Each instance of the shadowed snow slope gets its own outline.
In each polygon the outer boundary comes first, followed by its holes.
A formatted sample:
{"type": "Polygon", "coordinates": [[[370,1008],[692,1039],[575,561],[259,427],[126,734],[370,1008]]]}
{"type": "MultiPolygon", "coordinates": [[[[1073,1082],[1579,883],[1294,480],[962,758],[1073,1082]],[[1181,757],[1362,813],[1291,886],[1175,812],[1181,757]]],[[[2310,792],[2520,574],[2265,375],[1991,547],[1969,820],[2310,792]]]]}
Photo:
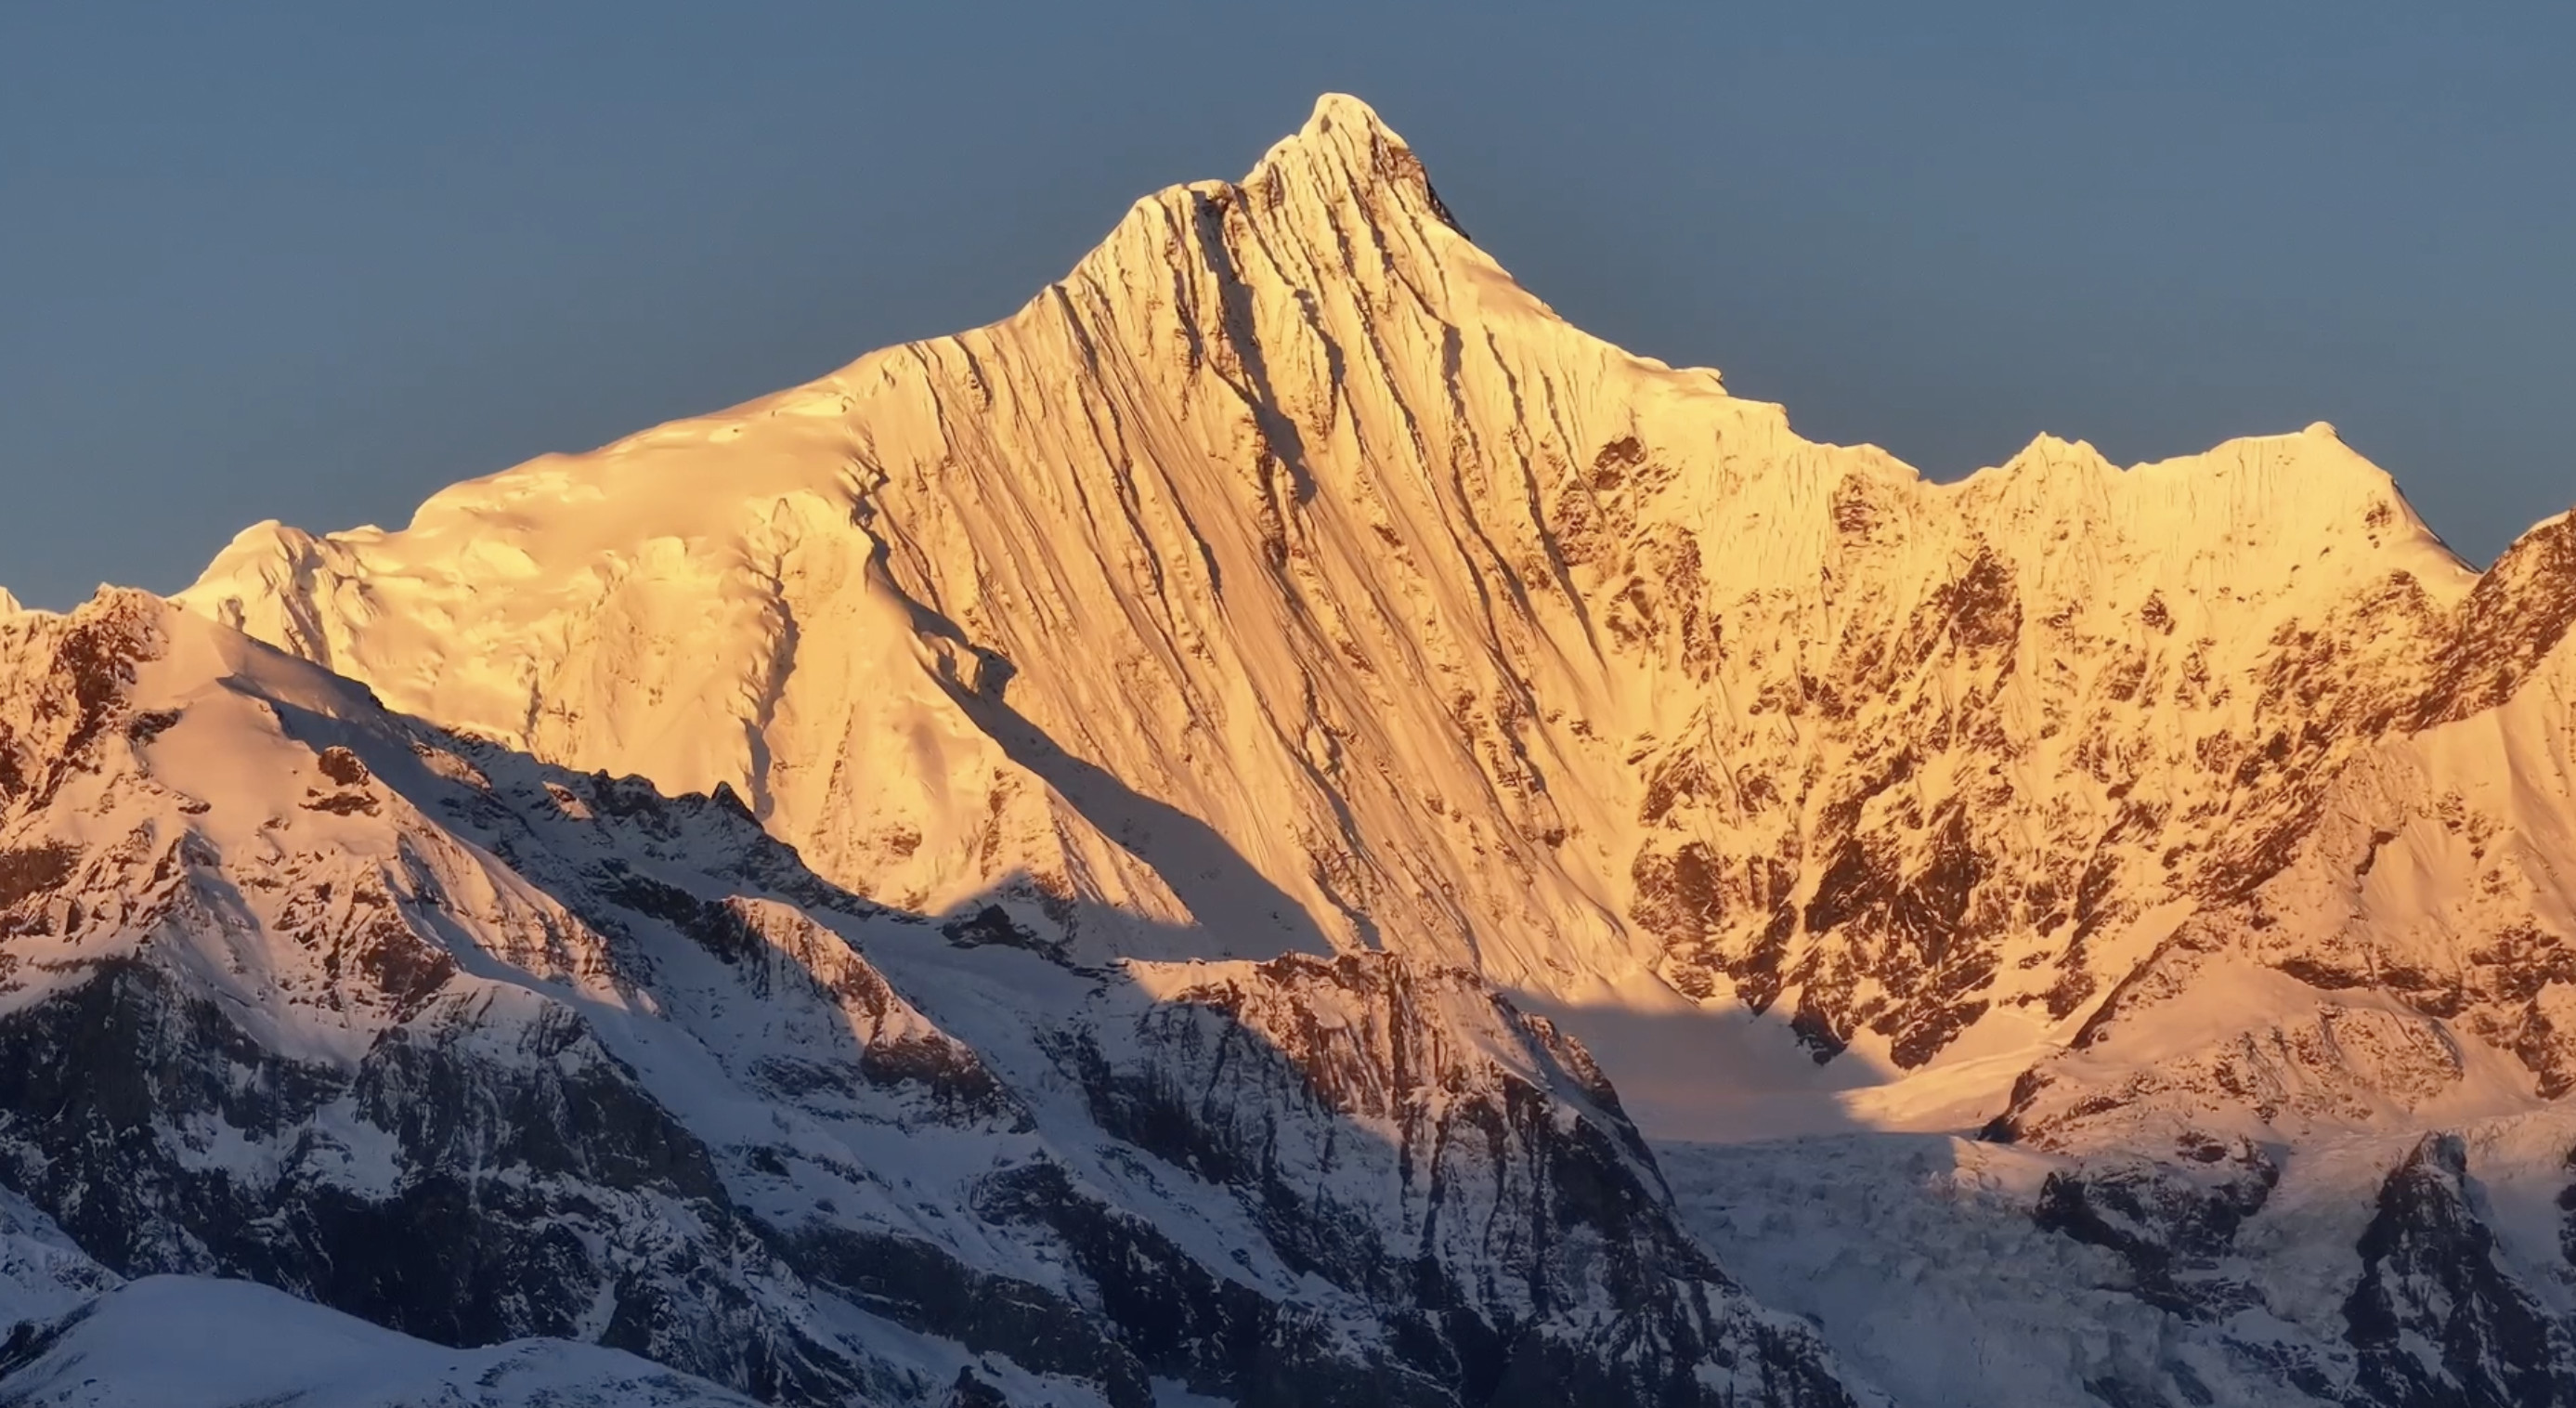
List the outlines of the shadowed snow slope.
{"type": "MultiPolygon", "coordinates": [[[[845,900],[944,920],[996,969],[884,968],[918,1021],[976,1052],[1049,1140],[1044,1087],[1079,1072],[1083,1130],[1233,1187],[1252,1174],[1237,1145],[1294,1082],[1217,1116],[1168,1087],[1214,1077],[1206,1021],[1269,1043],[1391,1003],[1489,1070],[1589,1108],[1641,1189],[1655,1178],[1569,1055],[1543,1080],[1498,1053],[1570,1029],[1633,1075],[1653,1132],[1735,1144],[1793,1134],[1853,1142],[1689,1152],[1704,1235],[1921,1403],[2079,1395],[2112,1402],[2524,1403],[2566,1381],[2571,1268],[2558,1241],[2562,1103],[2576,1078],[2575,521],[2541,524],[2481,575],[2451,557],[2382,474],[2322,425],[2124,470],[2055,437],[1957,484],[1933,484],[1878,450],[1809,444],[1771,407],[1573,330],[1467,240],[1406,144],[1356,100],[1332,96],[1239,182],[1181,185],[1141,200],[1068,276],[992,327],[886,350],[779,395],[444,490],[401,531],[249,529],[180,602],[344,677],[593,808],[596,769],[732,798],[845,900]],[[2030,1337],[2103,1275],[2138,1340],[2117,1352],[1879,1355],[1912,1282],[1816,1268],[1798,1217],[1706,1213],[1778,1194],[1799,1157],[1845,1157],[1826,1190],[1841,1209],[1905,1206],[1928,1286],[1965,1294],[1944,1236],[2055,1249],[2023,1271],[2030,1337]],[[1077,1033],[1030,1044],[1027,1013],[1072,1011],[1162,1061],[1144,1074],[1077,1033]],[[1555,1019],[1498,1018],[1483,982],[1555,1019]]],[[[1414,1046],[1372,1039],[1360,1070],[1305,1075],[1371,1129],[1369,1188],[1419,1188],[1376,1064],[1418,1073],[1414,1046]]],[[[1116,1157],[1064,1157],[1068,1177],[1182,1249],[1238,1245],[1144,1194],[1116,1157]]],[[[350,1062],[374,1040],[353,996],[332,1021],[276,1029],[297,1060],[350,1062]]],[[[1317,1226],[1463,1235],[1405,1194],[1317,1226]]],[[[627,1013],[659,979],[574,957],[597,1011],[627,1013]]],[[[1211,1273],[1285,1297],[1321,1232],[1288,1255],[1211,1273]]],[[[201,752],[188,796],[255,795],[262,777],[201,752]]],[[[909,1235],[940,1245],[997,1214],[956,1194],[909,1235]]],[[[1062,1370],[1128,1386],[1213,1349],[1062,1370]]],[[[1490,1326],[1559,1302],[1515,1289],[1472,1296],[1490,1326]]],[[[1394,1262],[1336,1284],[1383,1310],[1394,1262]]],[[[1068,1263],[1005,1260],[1018,1284],[1058,1285],[1068,1263]]],[[[81,743],[39,710],[30,759],[81,743]]],[[[1446,1355],[1481,1353],[1413,1290],[1446,1355]]],[[[853,1262],[797,1270],[845,1287],[853,1262]]]]}
{"type": "Polygon", "coordinates": [[[473,1350],[452,1350],[409,1338],[248,1282],[154,1276],[119,1289],[0,1351],[0,1404],[68,1408],[236,1408],[252,1404],[326,1404],[341,1408],[750,1408],[751,1400],[616,1351],[558,1341],[530,1341],[473,1350]]]}
{"type": "Polygon", "coordinates": [[[463,1352],[420,1341],[248,1282],[161,1275],[130,1284],[86,1255],[38,1209],[0,1189],[0,1326],[0,1408],[239,1408],[243,1405],[326,1404],[344,1408],[747,1408],[750,1400],[623,1353],[560,1340],[528,1340],[463,1352]]]}

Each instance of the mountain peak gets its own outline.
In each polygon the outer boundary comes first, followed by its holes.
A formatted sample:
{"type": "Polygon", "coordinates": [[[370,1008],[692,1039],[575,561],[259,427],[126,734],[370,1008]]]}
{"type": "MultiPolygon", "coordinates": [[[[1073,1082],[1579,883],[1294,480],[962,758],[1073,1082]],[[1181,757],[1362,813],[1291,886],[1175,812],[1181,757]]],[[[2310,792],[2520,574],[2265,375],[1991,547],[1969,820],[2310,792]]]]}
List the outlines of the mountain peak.
{"type": "Polygon", "coordinates": [[[2008,473],[2020,468],[2049,473],[2068,466],[2089,471],[2112,472],[2117,468],[2088,440],[2079,438],[2070,440],[2049,432],[2040,432],[2000,468],[2008,473]]]}
{"type": "Polygon", "coordinates": [[[1402,140],[1383,121],[1371,106],[1356,96],[1338,92],[1326,92],[1318,96],[1303,132],[1314,133],[1328,131],[1335,125],[1357,127],[1402,144],[1402,140]]]}
{"type": "Polygon", "coordinates": [[[1348,94],[1329,92],[1319,95],[1306,121],[1296,132],[1278,140],[1255,168],[1253,178],[1263,169],[1284,162],[1313,158],[1353,146],[1363,150],[1381,146],[1409,152],[1410,146],[1366,102],[1348,94]]]}
{"type": "Polygon", "coordinates": [[[1317,178],[1327,191],[1339,186],[1359,191],[1388,187],[1418,200],[1445,226],[1464,234],[1431,185],[1424,167],[1404,138],[1387,125],[1365,101],[1347,94],[1328,92],[1319,96],[1306,123],[1295,133],[1276,142],[1240,184],[1250,189],[1271,186],[1284,180],[1293,187],[1300,176],[1317,178]]]}

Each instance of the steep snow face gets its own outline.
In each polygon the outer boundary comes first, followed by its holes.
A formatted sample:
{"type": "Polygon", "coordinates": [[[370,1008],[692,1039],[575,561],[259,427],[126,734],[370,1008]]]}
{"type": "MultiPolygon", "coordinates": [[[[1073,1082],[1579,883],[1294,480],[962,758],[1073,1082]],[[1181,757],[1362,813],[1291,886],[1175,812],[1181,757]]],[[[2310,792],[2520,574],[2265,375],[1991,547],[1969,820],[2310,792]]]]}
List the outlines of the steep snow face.
{"type": "MultiPolygon", "coordinates": [[[[107,592],[77,612],[0,621],[0,1176],[115,1276],[242,1276],[451,1350],[402,1348],[408,1382],[540,1387],[602,1380],[603,1359],[525,1338],[603,1344],[775,1404],[1150,1404],[1160,1382],[1258,1405],[1355,1400],[1416,1408],[1612,1400],[1841,1408],[1877,1400],[1844,1386],[1810,1331],[1754,1306],[1681,1230],[1647,1148],[1582,1050],[1468,974],[1378,953],[1231,963],[1079,962],[1053,899],[1001,893],[946,920],[875,906],[812,875],[730,792],[667,797],[639,779],[575,773],[385,712],[363,688],[142,593],[107,592]]],[[[230,1325],[271,1316],[266,1301],[139,1283],[19,1336],[4,1394],[25,1382],[97,1403],[150,1400],[157,1379],[84,1370],[162,1308],[230,1325]]],[[[347,1357],[276,1361],[259,1383],[339,1400],[370,1337],[347,1357]]],[[[69,1281],[35,1235],[11,1239],[6,1266],[40,1317],[69,1281]]],[[[694,1379],[638,1377],[633,1401],[699,1401],[694,1379]]],[[[317,1315],[313,1333],[338,1342],[357,1332],[317,1315]]],[[[218,1384],[260,1367],[206,1361],[218,1384]]]]}
{"type": "Polygon", "coordinates": [[[2062,1037],[2197,902],[2253,884],[2353,749],[2418,711],[2472,581],[2378,472],[2321,426],[2125,471],[2052,438],[1959,485],[1932,485],[1878,450],[1806,443],[1774,406],[1731,397],[1716,374],[1641,360],[1567,326],[1466,239],[1404,143],[1357,101],[1332,96],[1239,182],[1179,186],[1142,200],[1072,273],[999,325],[877,353],[803,388],[443,491],[402,532],[251,529],[182,598],[191,607],[370,684],[392,704],[575,767],[635,771],[684,790],[729,784],[826,876],[885,902],[937,911],[1007,881],[1092,917],[1100,952],[1152,953],[1190,915],[1210,956],[1382,947],[1476,967],[1499,983],[1578,1000],[1652,972],[1687,996],[1779,1010],[1821,1057],[1855,1045],[1897,1067],[1998,1052],[2062,1037]]]}

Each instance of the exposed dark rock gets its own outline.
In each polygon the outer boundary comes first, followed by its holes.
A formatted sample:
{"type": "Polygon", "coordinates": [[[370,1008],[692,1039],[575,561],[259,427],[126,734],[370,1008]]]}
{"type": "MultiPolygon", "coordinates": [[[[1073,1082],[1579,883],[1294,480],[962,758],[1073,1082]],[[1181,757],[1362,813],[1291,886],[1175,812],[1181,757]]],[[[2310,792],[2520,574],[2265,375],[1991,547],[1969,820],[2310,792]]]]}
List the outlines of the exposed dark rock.
{"type": "Polygon", "coordinates": [[[1010,1400],[997,1388],[977,1376],[971,1367],[961,1367],[947,1401],[947,1408],[1012,1408],[1010,1400]]]}
{"type": "MultiPolygon", "coordinates": [[[[1426,1384],[1491,1385],[1489,1404],[1617,1402],[1718,1403],[1681,1365],[1745,1354],[1781,1403],[1843,1402],[1841,1388],[1807,1371],[1794,1335],[1730,1323],[1714,1306],[1732,1287],[1675,1226],[1643,1144],[1613,1106],[1560,1126],[1546,1093],[1504,1070],[1470,1064],[1431,1028],[1404,1018],[1460,976],[1418,973],[1398,958],[1346,956],[1333,960],[1282,958],[1259,968],[1265,986],[1216,985],[1139,1012],[1129,1040],[1076,1039],[1062,1051],[1104,1129],[1235,1195],[1287,1266],[1391,1306],[1391,1361],[1426,1384]],[[1399,1242],[1362,1207],[1340,1205],[1326,1189],[1390,1158],[1407,1171],[1429,1223],[1399,1242]],[[1599,1248],[1592,1270],[1617,1319],[1579,1332],[1552,1317],[1582,1299],[1563,1248],[1599,1248]],[[1396,1119],[1400,1142],[1392,1151],[1342,1139],[1335,1131],[1346,1118],[1396,1119]],[[1500,1261],[1512,1287],[1463,1282],[1448,1267],[1471,1250],[1473,1261],[1500,1261]],[[1445,1206],[1493,1208],[1476,1226],[1451,1229],[1437,1212],[1445,1206]],[[1320,1015],[1354,1004],[1376,1015],[1358,1029],[1320,1015]]],[[[1413,1402],[1384,1377],[1380,1396],[1346,1397],[1339,1367],[1311,1366],[1278,1401],[1413,1402]]],[[[1277,1310],[1246,1302],[1214,1328],[1227,1337],[1251,1332],[1265,1362],[1287,1353],[1277,1310]]],[[[1047,1214],[1075,1246],[1109,1239],[1132,1264],[1135,1242],[1098,1218],[1076,1229],[1047,1214]]],[[[1267,1403],[1258,1379],[1245,1377],[1227,1389],[1267,1403]]],[[[1042,1209],[1070,1206],[1055,1196],[1034,1200],[1042,1209]]]]}
{"type": "Polygon", "coordinates": [[[693,1269],[765,1254],[735,1220],[703,1148],[643,1094],[566,1011],[550,1009],[520,1031],[521,1061],[501,1065],[468,1051],[471,1014],[448,1005],[390,1033],[353,1073],[273,1056],[213,1003],[184,996],[161,970],[138,960],[111,960],[64,993],[0,1020],[0,1177],[35,1201],[90,1253],[124,1275],[170,1272],[248,1276],[425,1339],[463,1346],[578,1332],[574,1317],[604,1296],[617,1307],[606,1342],[740,1388],[794,1402],[832,1402],[856,1381],[796,1327],[693,1269]],[[389,1194],[350,1188],[331,1176],[343,1153],[315,1118],[330,1105],[392,1142],[399,1174],[389,1194]],[[274,1173],[204,1160],[189,1141],[211,1135],[275,1147],[274,1173]],[[678,1223],[652,1211],[673,1199],[691,1209],[678,1223]],[[671,1284],[695,1286],[703,1299],[675,1301],[671,1284]]]}
{"type": "Polygon", "coordinates": [[[0,850],[0,910],[6,910],[31,897],[51,890],[69,878],[81,853],[66,843],[50,842],[12,850],[0,850]]]}
{"type": "Polygon", "coordinates": [[[1013,920],[1008,911],[998,904],[986,904],[971,914],[950,920],[940,925],[940,933],[952,943],[963,948],[994,945],[1028,951],[1057,964],[1070,962],[1063,941],[1045,938],[1013,920]]]}
{"type": "Polygon", "coordinates": [[[2248,1289],[2217,1275],[2218,1262],[2230,1252],[2239,1226],[2263,1207],[2279,1177],[2279,1169],[2263,1151],[2241,1140],[2224,1141],[2198,1136],[2183,1141],[2173,1162],[2141,1158],[2090,1162],[2075,1171],[2049,1174],[2033,1214],[2038,1226],[2115,1252],[2131,1267],[2138,1296],[2161,1308],[2188,1318],[2220,1319],[2256,1300],[2248,1289]]]}
{"type": "Polygon", "coordinates": [[[2375,1215],[2358,1243],[2363,1274],[2344,1306],[2348,1339],[2361,1360],[2357,1392],[2366,1402],[2388,1408],[2529,1408],[2576,1403],[2576,1349],[2565,1326],[2498,1263],[2496,1238],[2479,1213],[2462,1142],[2454,1135],[2431,1135],[2388,1175],[2380,1190],[2375,1215]]]}
{"type": "Polygon", "coordinates": [[[372,781],[372,776],[363,761],[345,747],[335,745],[324,748],[316,760],[317,769],[327,778],[342,787],[362,787],[372,781]]]}
{"type": "Polygon", "coordinates": [[[2426,728],[2501,703],[2576,623],[2576,512],[2539,524],[2507,548],[2472,589],[2417,712],[2416,726],[2426,728]]]}
{"type": "Polygon", "coordinates": [[[953,1340],[972,1351],[1006,1354],[1024,1367],[1098,1382],[1115,1408],[1144,1408],[1152,1402],[1150,1382],[1133,1356],[1083,1309],[1044,1289],[973,1269],[928,1243],[816,1221],[775,1234],[779,1253],[808,1278],[849,1294],[857,1303],[900,1323],[953,1340]]]}

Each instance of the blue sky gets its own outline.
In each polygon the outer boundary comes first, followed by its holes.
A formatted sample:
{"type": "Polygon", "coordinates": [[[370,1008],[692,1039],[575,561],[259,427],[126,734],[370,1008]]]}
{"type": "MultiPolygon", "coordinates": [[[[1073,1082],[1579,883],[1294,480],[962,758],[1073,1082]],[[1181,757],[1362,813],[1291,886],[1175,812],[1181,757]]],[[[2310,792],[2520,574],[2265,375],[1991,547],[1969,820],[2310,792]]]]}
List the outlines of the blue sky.
{"type": "Polygon", "coordinates": [[[459,3],[425,6],[14,1],[0,8],[0,581],[35,604],[68,605],[101,579],[175,590],[242,525],[270,516],[318,529],[400,520],[440,485],[799,382],[879,345],[999,318],[1075,261],[1138,194],[1173,181],[1239,174],[1327,88],[1359,93],[1412,141],[1463,224],[1534,290],[1579,324],[1649,355],[1722,368],[1737,391],[1783,401],[1807,435],[1879,443],[1944,478],[2002,459],[2040,430],[2092,440],[2124,463],[2326,419],[2395,474],[2433,525],[2474,561],[2576,498],[2558,410],[2576,373],[2576,5],[2204,4],[1186,5],[459,3]]]}

